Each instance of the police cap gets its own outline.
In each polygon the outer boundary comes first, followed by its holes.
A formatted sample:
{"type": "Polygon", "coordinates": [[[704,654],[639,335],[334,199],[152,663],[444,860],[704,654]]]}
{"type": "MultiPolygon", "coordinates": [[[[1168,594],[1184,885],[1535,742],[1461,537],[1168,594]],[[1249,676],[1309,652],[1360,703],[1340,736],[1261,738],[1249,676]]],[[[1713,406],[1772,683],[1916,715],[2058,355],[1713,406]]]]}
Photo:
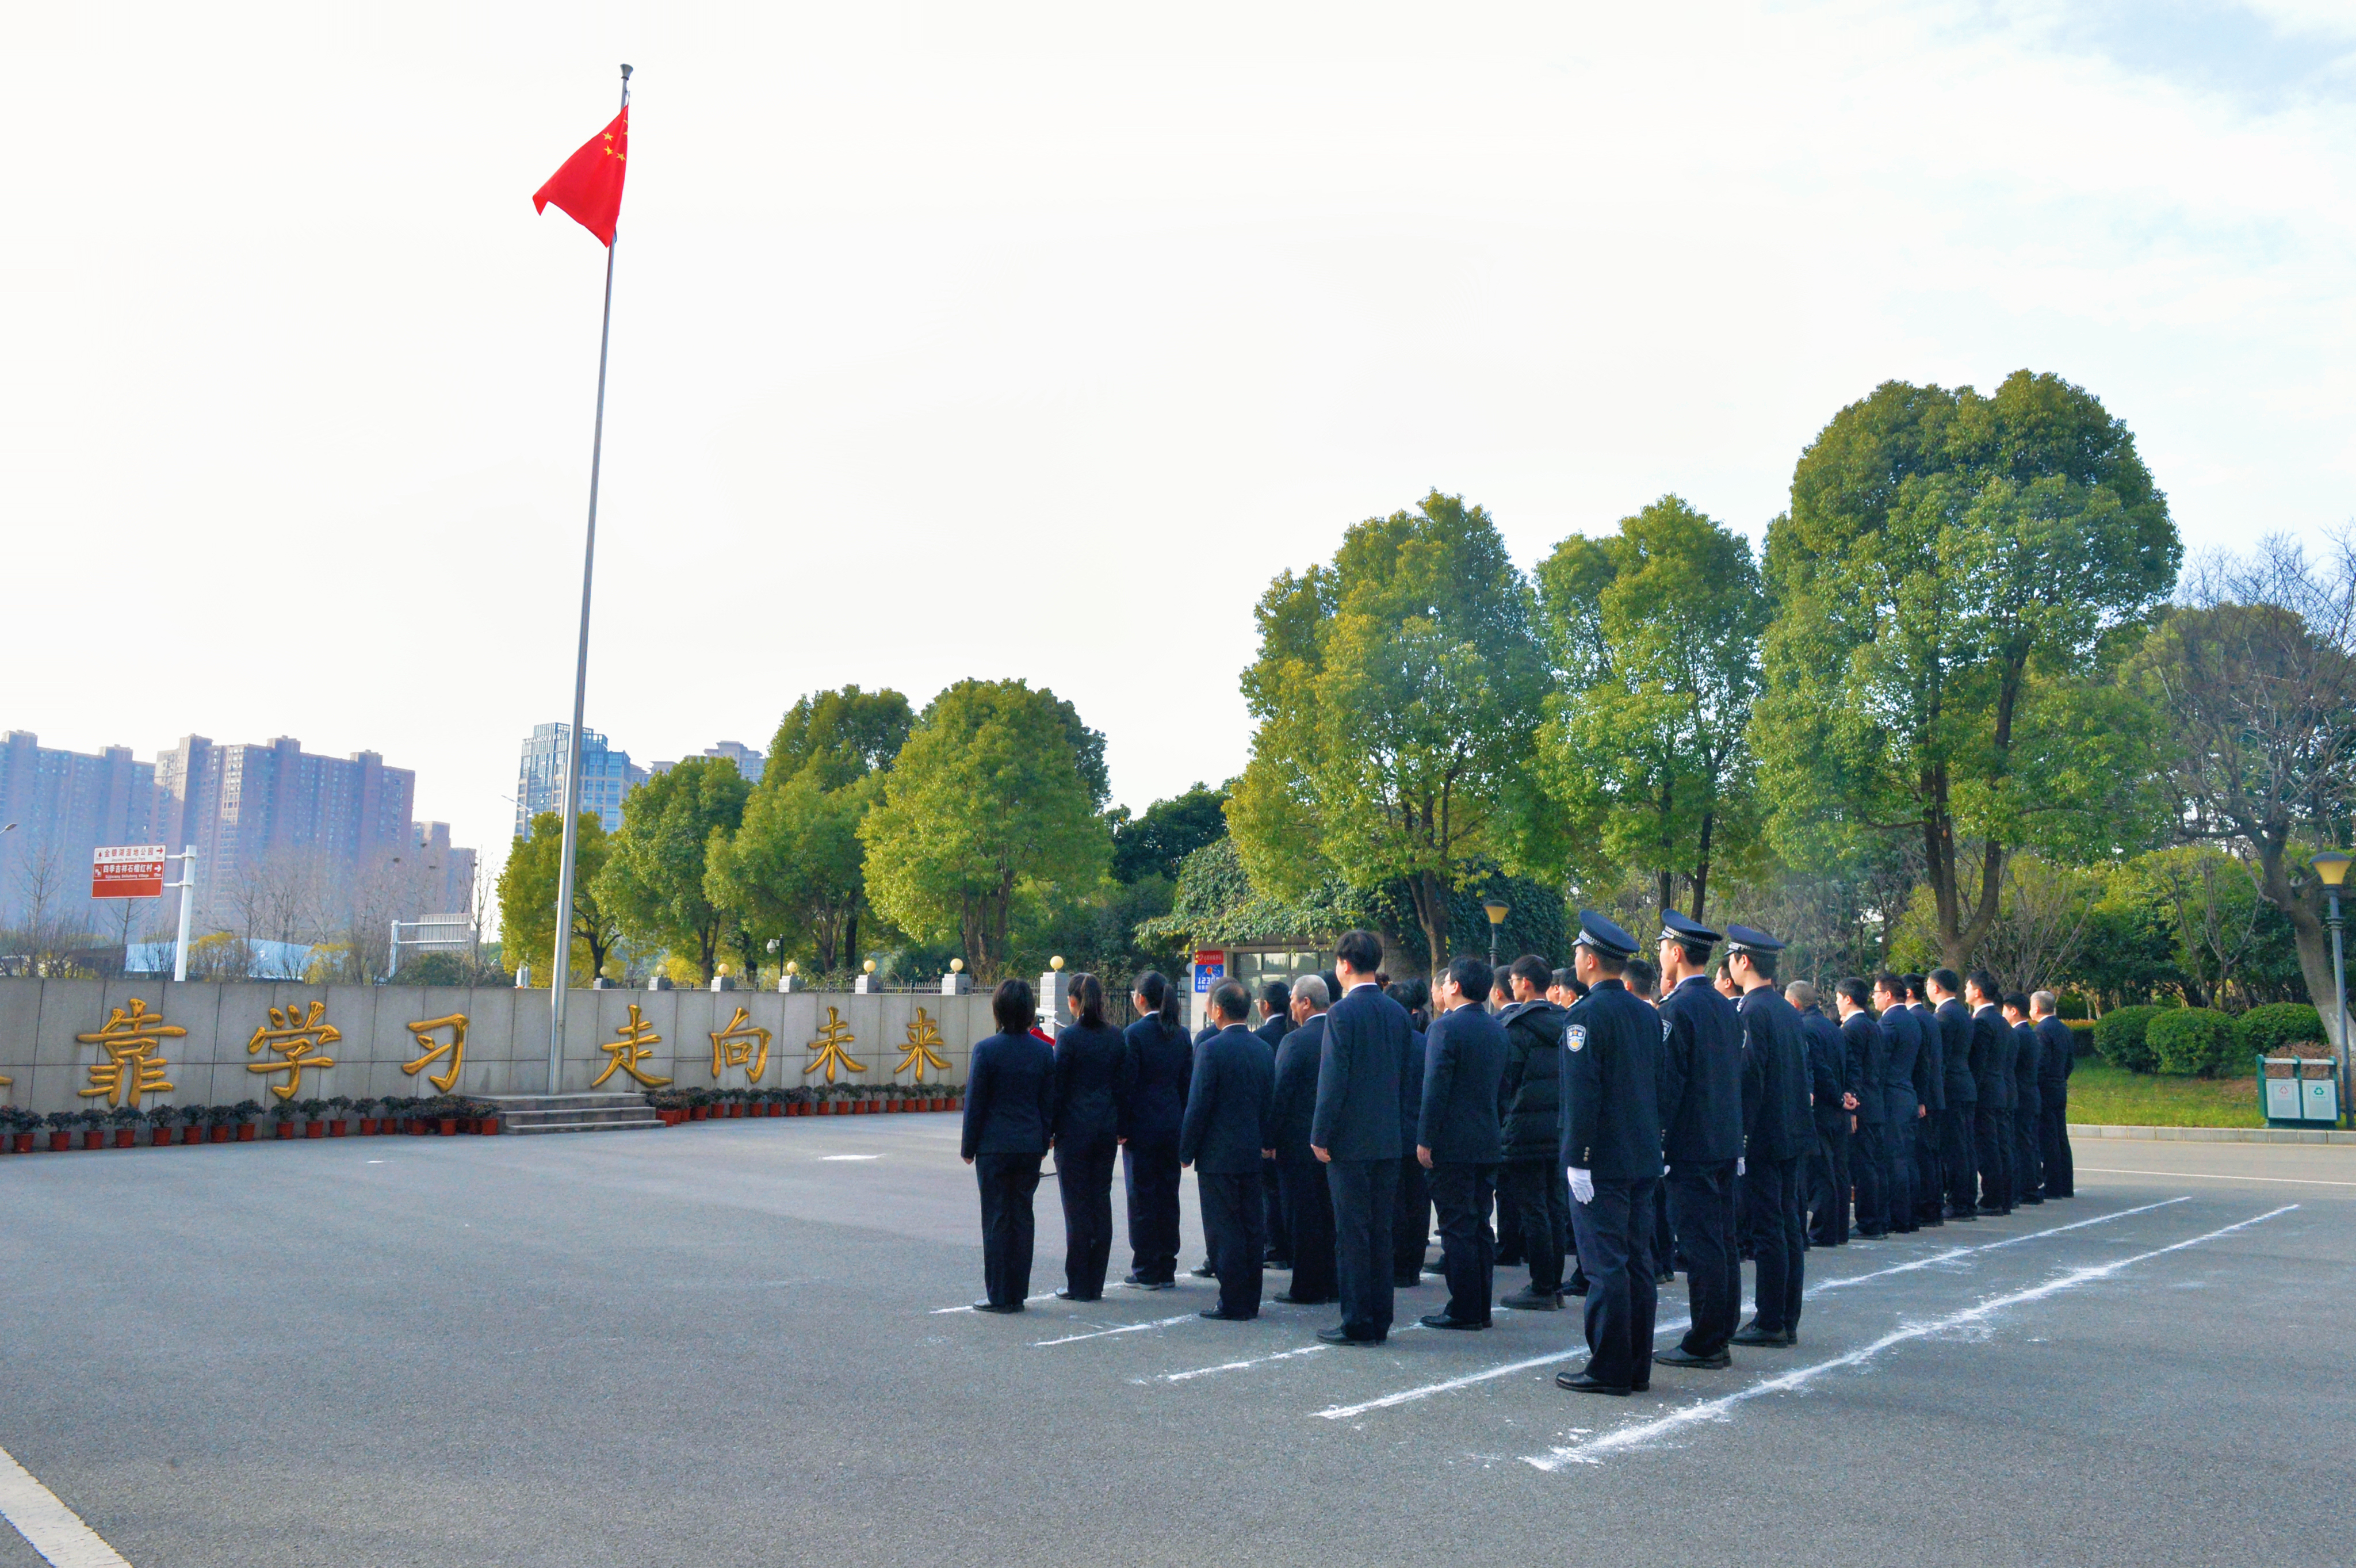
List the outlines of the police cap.
{"type": "Polygon", "coordinates": [[[1726,929],[1726,950],[1728,953],[1749,951],[1772,953],[1781,951],[1785,944],[1762,930],[1737,924],[1730,924],[1726,929]]]}
{"type": "Polygon", "coordinates": [[[1719,932],[1705,926],[1676,910],[1670,909],[1663,915],[1663,929],[1659,940],[1689,944],[1714,945],[1724,939],[1719,932]]]}
{"type": "Polygon", "coordinates": [[[1574,944],[1587,946],[1601,955],[1618,961],[1623,961],[1634,956],[1637,950],[1636,941],[1626,930],[1597,911],[1583,908],[1579,912],[1580,928],[1574,944]]]}

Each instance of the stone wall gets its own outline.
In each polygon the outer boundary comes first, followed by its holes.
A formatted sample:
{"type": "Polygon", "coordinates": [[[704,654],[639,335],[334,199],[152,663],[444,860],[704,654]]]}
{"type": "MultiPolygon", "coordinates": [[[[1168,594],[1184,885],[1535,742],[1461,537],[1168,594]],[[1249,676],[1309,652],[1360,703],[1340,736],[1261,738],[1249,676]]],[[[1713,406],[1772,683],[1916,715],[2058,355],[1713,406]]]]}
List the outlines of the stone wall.
{"type": "MultiPolygon", "coordinates": [[[[0,979],[1,1102],[41,1112],[109,1107],[140,1077],[174,1087],[142,1091],[140,1103],[276,1103],[294,1062],[331,1058],[335,1065],[304,1066],[294,1098],[433,1096],[451,1067],[449,1046],[464,1020],[464,1059],[445,1092],[477,1096],[546,1091],[551,1001],[546,990],[241,983],[0,979]],[[117,1076],[123,1085],[84,1097],[117,1076]]],[[[829,1019],[835,1023],[834,1082],[912,1082],[921,1062],[925,1080],[963,1083],[971,1044],[993,1032],[988,995],[752,992],[577,990],[570,993],[561,1090],[579,1093],[613,1065],[637,1006],[638,1054],[625,1052],[638,1073],[683,1089],[784,1087],[827,1082],[829,1019]],[[931,1054],[947,1070],[912,1051],[920,1008],[931,1054]],[[756,1033],[767,1029],[766,1061],[756,1033]]],[[[641,1087],[617,1069],[597,1088],[607,1092],[641,1087]]]]}

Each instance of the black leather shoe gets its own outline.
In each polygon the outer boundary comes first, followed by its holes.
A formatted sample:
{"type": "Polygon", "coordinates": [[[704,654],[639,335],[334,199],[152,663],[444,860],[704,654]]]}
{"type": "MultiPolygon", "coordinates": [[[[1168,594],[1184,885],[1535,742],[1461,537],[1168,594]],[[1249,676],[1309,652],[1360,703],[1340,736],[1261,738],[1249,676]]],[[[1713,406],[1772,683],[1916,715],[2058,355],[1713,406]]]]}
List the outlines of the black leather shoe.
{"type": "Polygon", "coordinates": [[[1024,1309],[1023,1304],[1000,1305],[985,1301],[972,1304],[972,1311],[998,1315],[1010,1315],[1022,1313],[1024,1309]]]}
{"type": "Polygon", "coordinates": [[[1526,1288],[1510,1294],[1500,1299],[1498,1305],[1516,1310],[1543,1311],[1561,1311],[1560,1299],[1551,1291],[1543,1292],[1526,1288]]]}
{"type": "Polygon", "coordinates": [[[1132,1278],[1126,1283],[1138,1289],[1148,1291],[1163,1291],[1174,1289],[1174,1281],[1167,1280],[1148,1281],[1132,1278]]]}
{"type": "Polygon", "coordinates": [[[1560,1288],[1558,1294],[1562,1296],[1576,1297],[1585,1297],[1589,1293],[1589,1282],[1582,1276],[1568,1282],[1560,1288]]]}
{"type": "Polygon", "coordinates": [[[1263,1263],[1264,1268],[1285,1271],[1290,1271],[1294,1266],[1293,1261],[1288,1257],[1282,1257],[1273,1254],[1264,1255],[1263,1263]]]}
{"type": "Polygon", "coordinates": [[[1949,1221],[1965,1222],[1976,1221],[1978,1217],[1976,1210],[1951,1207],[1944,1211],[1943,1219],[1949,1221]]]}
{"type": "Polygon", "coordinates": [[[1665,1285],[1674,1283],[1676,1274],[1672,1271],[1665,1271],[1659,1273],[1656,1277],[1656,1285],[1665,1285]]]}
{"type": "Polygon", "coordinates": [[[1379,1338],[1364,1338],[1352,1337],[1339,1326],[1318,1331],[1317,1337],[1323,1342],[1337,1345],[1371,1348],[1381,1345],[1384,1341],[1379,1338]]]}
{"type": "Polygon", "coordinates": [[[1101,1295],[1076,1295],[1066,1288],[1054,1292],[1055,1299],[1071,1302],[1083,1303],[1094,1302],[1101,1300],[1101,1295]]]}
{"type": "Polygon", "coordinates": [[[2033,1195],[2019,1198],[2019,1204],[2023,1206],[2040,1206],[2044,1200],[2041,1195],[2033,1195]]]}
{"type": "Polygon", "coordinates": [[[1731,1337],[1730,1343],[1748,1347],[1769,1348],[1783,1348],[1796,1341],[1794,1337],[1783,1330],[1765,1330],[1754,1319],[1731,1337]]]}
{"type": "Polygon", "coordinates": [[[1602,1382],[1584,1372],[1575,1374],[1558,1373],[1556,1380],[1558,1387],[1566,1391],[1610,1395],[1617,1397],[1627,1397],[1632,1391],[1632,1388],[1602,1382]]]}
{"type": "Polygon", "coordinates": [[[1493,1325],[1485,1321],[1462,1320],[1451,1317],[1443,1313],[1422,1316],[1419,1321],[1427,1328],[1445,1330],[1478,1330],[1489,1328],[1493,1325]]]}
{"type": "Polygon", "coordinates": [[[1206,1320],[1220,1321],[1251,1321],[1250,1316],[1240,1314],[1231,1314],[1216,1308],[1210,1308],[1198,1312],[1198,1316],[1206,1320]]]}
{"type": "Polygon", "coordinates": [[[1339,1298],[1333,1296],[1317,1297],[1303,1296],[1288,1292],[1274,1294],[1270,1298],[1273,1302],[1287,1305],[1329,1305],[1339,1298]]]}
{"type": "Polygon", "coordinates": [[[1655,1365],[1705,1369],[1724,1369],[1731,1367],[1730,1355],[1724,1351],[1708,1357],[1690,1355],[1678,1349],[1667,1352],[1656,1352],[1652,1359],[1655,1365]]]}
{"type": "Polygon", "coordinates": [[[1205,1279],[1213,1279],[1216,1277],[1215,1271],[1207,1262],[1191,1271],[1192,1277],[1205,1279]]]}

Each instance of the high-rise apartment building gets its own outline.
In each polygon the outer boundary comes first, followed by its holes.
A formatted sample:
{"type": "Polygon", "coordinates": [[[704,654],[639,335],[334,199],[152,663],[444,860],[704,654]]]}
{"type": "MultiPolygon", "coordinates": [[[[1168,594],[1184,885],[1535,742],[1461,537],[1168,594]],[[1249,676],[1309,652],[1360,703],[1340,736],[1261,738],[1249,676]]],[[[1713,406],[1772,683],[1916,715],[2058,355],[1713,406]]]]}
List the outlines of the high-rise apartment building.
{"type": "Polygon", "coordinates": [[[452,844],[450,824],[438,822],[421,822],[413,824],[412,851],[422,875],[417,885],[427,890],[426,908],[417,913],[475,913],[474,903],[477,850],[452,844]]]}
{"type": "MultiPolygon", "coordinates": [[[[765,754],[732,740],[723,740],[697,754],[704,758],[725,758],[734,763],[741,775],[754,782],[760,781],[765,765],[765,754]]],[[[675,760],[659,760],[648,763],[647,776],[661,776],[677,765],[675,760]]]]}
{"type": "MultiPolygon", "coordinates": [[[[562,811],[565,768],[571,731],[569,723],[538,724],[523,744],[516,799],[515,837],[529,837],[531,820],[541,812],[562,811]]],[[[634,766],[627,752],[610,747],[604,735],[584,728],[582,735],[580,810],[597,812],[605,832],[617,832],[622,824],[622,802],[628,793],[650,776],[647,770],[634,766]]]]}
{"type": "Polygon", "coordinates": [[[145,843],[157,841],[155,766],[136,760],[128,747],[110,746],[94,755],[41,746],[32,732],[11,731],[0,736],[0,829],[14,822],[13,830],[0,832],[0,923],[26,918],[28,900],[46,901],[50,917],[63,913],[55,899],[76,910],[86,908],[91,851],[99,845],[145,843]]]}
{"type": "Polygon", "coordinates": [[[155,768],[159,839],[175,851],[192,844],[200,855],[197,896],[199,913],[210,922],[229,919],[232,889],[273,865],[316,869],[332,889],[349,889],[360,874],[390,863],[413,845],[414,771],[386,767],[380,754],[364,750],[340,759],[305,753],[297,739],[281,736],[264,745],[218,745],[193,734],[158,757],[155,768]]]}

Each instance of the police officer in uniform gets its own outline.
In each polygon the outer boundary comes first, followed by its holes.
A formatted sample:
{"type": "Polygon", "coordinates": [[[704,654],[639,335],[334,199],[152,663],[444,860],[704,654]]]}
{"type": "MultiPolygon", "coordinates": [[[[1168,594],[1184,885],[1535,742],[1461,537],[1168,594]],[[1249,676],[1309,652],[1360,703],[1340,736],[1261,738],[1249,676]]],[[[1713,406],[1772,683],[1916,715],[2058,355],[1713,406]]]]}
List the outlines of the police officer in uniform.
{"type": "Polygon", "coordinates": [[[1869,1006],[1870,993],[1862,977],[1843,978],[1835,987],[1836,1006],[1841,1017],[1840,1028],[1856,1089],[1855,1129],[1850,1147],[1850,1167],[1855,1194],[1857,1235],[1867,1240],[1886,1236],[1890,1227],[1888,1195],[1890,1169],[1886,1138],[1888,1104],[1888,1046],[1886,1036],[1869,1006]]]}
{"type": "Polygon", "coordinates": [[[1728,1345],[1739,1323],[1741,1281],[1735,1240],[1735,1166],[1742,1148],[1742,1025],[1734,1004],[1716,991],[1708,977],[1711,951],[1720,933],[1672,909],[1665,913],[1657,948],[1665,994],[1660,1004],[1665,1056],[1661,1095],[1666,1187],[1673,1228],[1686,1258],[1691,1325],[1676,1349],[1655,1357],[1662,1364],[1720,1369],[1730,1365],[1728,1345]]]}
{"type": "Polygon", "coordinates": [[[1562,1054],[1563,1139],[1560,1155],[1571,1191],[1576,1249],[1590,1283],[1584,1319],[1590,1359],[1582,1371],[1558,1373],[1557,1383],[1565,1390],[1624,1396],[1650,1386],[1657,1290],[1653,1255],[1654,1189],[1660,1179],[1662,1140],[1658,1091],[1662,1063],[1661,1025],[1654,1010],[1627,992],[1621,976],[1637,944],[1624,929],[1594,911],[1582,909],[1573,960],[1589,994],[1569,1011],[1562,1054]]]}
{"type": "Polygon", "coordinates": [[[1802,1172],[1815,1137],[1807,1047],[1799,1015],[1774,985],[1774,970],[1783,944],[1762,930],[1730,924],[1726,947],[1728,972],[1744,992],[1739,1009],[1744,1027],[1745,1154],[1738,1164],[1751,1219],[1756,1262],[1754,1318],[1732,1337],[1735,1344],[1772,1348],[1795,1346],[1804,1281],[1805,1237],[1801,1188],[1802,1172]]]}
{"type": "Polygon", "coordinates": [[[2040,1162],[2042,1174],[2042,1197],[2053,1198],[2074,1197],[2073,1161],[2068,1135],[2068,1085],[2076,1050],[2076,1036],[2058,1016],[2058,1000],[2051,991],[2040,990],[2030,996],[2031,1011],[2043,1046],[2040,1057],[2040,1162]]]}
{"type": "Polygon", "coordinates": [[[2002,1009],[2014,1043],[2014,1109],[2012,1154],[2013,1199],[2017,1206],[2042,1204],[2040,1144],[2041,1039],[2030,1020],[2028,996],[2017,991],[2003,997],[2002,1009]]]}
{"type": "Polygon", "coordinates": [[[1886,1047],[1884,1144],[1887,1159],[1887,1213],[1890,1231],[1910,1234],[1920,1227],[1915,1203],[1915,1149],[1926,1111],[1916,1084],[1920,1040],[1913,1015],[1904,1004],[1904,982],[1900,976],[1885,972],[1876,977],[1871,994],[1886,1047]]]}
{"type": "Polygon", "coordinates": [[[1974,1121],[1974,1150],[1981,1182],[1976,1207],[1981,1214],[2004,1215],[2011,1212],[2011,1147],[2013,1119],[2013,1065],[2016,1050],[2011,1033],[1998,1008],[1999,987],[1986,971],[1974,971],[1965,984],[1965,1004],[1974,1011],[1971,1022],[1972,1058],[1978,1098],[1974,1121]]]}
{"type": "Polygon", "coordinates": [[[1857,1086],[1848,1071],[1847,1048],[1839,1028],[1823,1011],[1815,983],[1795,980],[1785,988],[1785,997],[1800,1014],[1808,1053],[1815,1142],[1803,1176],[1809,1222],[1806,1237],[1810,1246],[1842,1246],[1847,1241],[1850,1186],[1850,1123],[1858,1104],[1857,1086]]]}
{"type": "Polygon", "coordinates": [[[1934,968],[1926,978],[1926,992],[1936,1009],[1933,1018],[1939,1033],[1945,1104],[1941,1131],[1942,1163],[1945,1191],[1944,1219],[1965,1222],[1975,1221],[1978,1215],[1975,1159],[1975,1133],[1983,1050],[1975,1053],[1971,1014],[1960,997],[1961,980],[1951,968],[1934,968]]]}

